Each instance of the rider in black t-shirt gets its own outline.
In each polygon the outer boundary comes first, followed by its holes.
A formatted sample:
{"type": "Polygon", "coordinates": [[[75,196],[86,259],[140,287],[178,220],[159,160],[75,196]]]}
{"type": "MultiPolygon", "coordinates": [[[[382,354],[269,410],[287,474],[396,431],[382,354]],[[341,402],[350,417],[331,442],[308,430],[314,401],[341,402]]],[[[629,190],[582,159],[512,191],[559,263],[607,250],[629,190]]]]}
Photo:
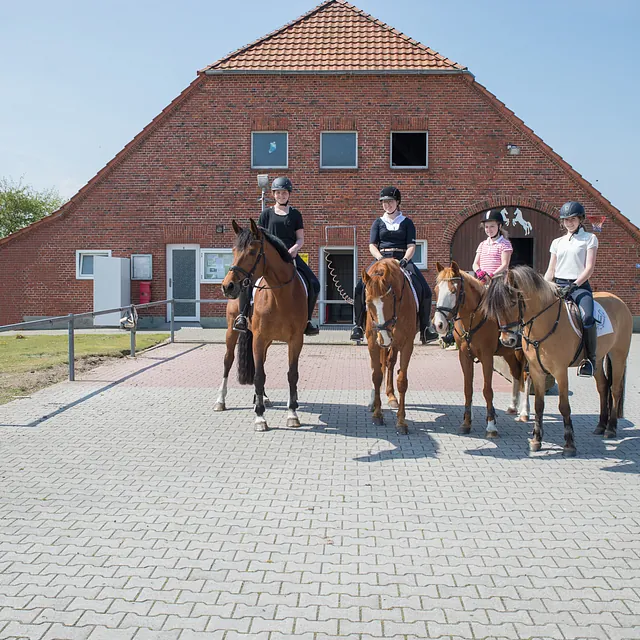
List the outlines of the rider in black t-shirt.
{"type": "MultiPolygon", "coordinates": [[[[416,231],[413,222],[402,214],[399,208],[401,200],[400,190],[394,187],[386,187],[381,191],[379,200],[383,203],[384,215],[375,220],[371,228],[369,249],[376,261],[385,258],[395,258],[405,270],[411,274],[419,301],[420,338],[423,344],[439,338],[437,334],[430,329],[430,319],[432,295],[430,288],[420,271],[411,260],[415,252],[416,242],[416,231]]],[[[360,340],[364,339],[363,326],[365,317],[364,290],[363,281],[359,280],[354,292],[354,303],[355,325],[350,336],[351,340],[360,340]]]]}
{"type": "MultiPolygon", "coordinates": [[[[289,178],[281,177],[274,180],[271,189],[277,204],[262,211],[258,220],[258,225],[281,240],[285,245],[293,258],[298,270],[306,280],[308,291],[307,301],[308,305],[308,321],[305,331],[305,335],[318,335],[319,329],[310,322],[320,289],[320,284],[314,273],[298,254],[304,242],[304,236],[302,216],[300,211],[289,205],[289,199],[292,188],[292,184],[289,178]]],[[[233,329],[244,333],[247,329],[247,317],[251,295],[251,291],[242,289],[239,299],[239,305],[240,313],[234,322],[233,329]]]]}

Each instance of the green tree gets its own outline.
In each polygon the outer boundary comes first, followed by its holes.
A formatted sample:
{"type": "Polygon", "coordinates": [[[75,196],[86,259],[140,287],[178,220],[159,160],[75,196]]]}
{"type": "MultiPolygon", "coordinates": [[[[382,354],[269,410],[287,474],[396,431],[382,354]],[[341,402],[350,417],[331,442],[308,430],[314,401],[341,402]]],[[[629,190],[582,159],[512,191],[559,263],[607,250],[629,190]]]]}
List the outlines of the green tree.
{"type": "Polygon", "coordinates": [[[21,181],[16,183],[6,178],[0,178],[0,237],[6,236],[17,231],[22,228],[39,220],[60,208],[66,200],[59,195],[56,189],[52,188],[39,191],[28,185],[24,185],[21,181]]]}

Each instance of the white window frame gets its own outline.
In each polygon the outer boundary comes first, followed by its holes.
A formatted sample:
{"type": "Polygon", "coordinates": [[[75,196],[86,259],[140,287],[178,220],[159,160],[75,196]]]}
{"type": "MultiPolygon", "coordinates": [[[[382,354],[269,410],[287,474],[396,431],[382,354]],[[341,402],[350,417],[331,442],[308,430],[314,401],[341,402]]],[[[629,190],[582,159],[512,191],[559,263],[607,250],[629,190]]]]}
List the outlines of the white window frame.
{"type": "Polygon", "coordinates": [[[251,131],[251,169],[288,169],[288,162],[289,156],[288,152],[289,140],[289,131],[251,131]],[[285,134],[286,138],[286,165],[274,165],[270,164],[266,165],[253,165],[254,134],[285,134]]]}
{"type": "Polygon", "coordinates": [[[427,270],[427,258],[428,240],[416,240],[416,248],[418,244],[421,246],[422,258],[421,262],[414,262],[415,266],[421,270],[427,270]]]}
{"type": "Polygon", "coordinates": [[[338,169],[357,169],[359,164],[358,149],[358,132],[353,130],[347,131],[340,131],[328,130],[320,132],[320,168],[329,170],[338,169]],[[323,163],[323,149],[322,140],[324,134],[355,134],[355,165],[337,166],[338,165],[326,166],[323,163]]]}
{"type": "Polygon", "coordinates": [[[390,131],[390,157],[389,161],[391,170],[421,170],[428,169],[429,161],[429,134],[428,130],[414,130],[410,131],[390,131]],[[422,166],[409,166],[393,165],[393,134],[426,134],[425,142],[426,146],[425,153],[425,160],[426,164],[422,166]]]}
{"type": "Polygon", "coordinates": [[[87,275],[81,274],[81,266],[82,256],[87,255],[112,257],[112,250],[97,250],[94,249],[90,250],[76,250],[76,279],[89,280],[94,280],[94,274],[87,275]]]}
{"type": "Polygon", "coordinates": [[[233,254],[233,250],[229,248],[200,248],[200,284],[219,284],[223,282],[224,277],[219,279],[209,279],[205,278],[205,253],[214,253],[233,254]]]}

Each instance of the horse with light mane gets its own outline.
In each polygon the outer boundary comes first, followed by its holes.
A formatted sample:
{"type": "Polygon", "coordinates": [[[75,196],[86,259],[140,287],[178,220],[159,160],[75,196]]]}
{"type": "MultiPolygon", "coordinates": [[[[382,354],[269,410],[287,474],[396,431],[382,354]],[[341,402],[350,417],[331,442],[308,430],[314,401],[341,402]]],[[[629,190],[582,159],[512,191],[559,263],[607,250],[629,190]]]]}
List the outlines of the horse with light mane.
{"type": "Polygon", "coordinates": [[[497,321],[488,319],[481,307],[486,288],[480,281],[460,269],[454,260],[448,268],[436,263],[438,274],[435,288],[437,304],[433,322],[436,331],[442,336],[448,333],[449,323],[453,323],[453,332],[458,349],[459,361],[463,372],[465,403],[463,423],[460,427],[460,433],[466,434],[471,431],[472,419],[474,364],[476,360],[481,363],[484,380],[483,393],[486,404],[486,438],[498,437],[493,399],[492,379],[494,368],[494,354],[503,357],[509,368],[512,378],[512,401],[506,413],[513,414],[519,412],[518,420],[527,422],[529,418],[528,387],[525,383],[524,360],[521,351],[503,346],[500,342],[497,321]]]}
{"type": "MultiPolygon", "coordinates": [[[[583,356],[583,340],[573,327],[567,307],[557,285],[549,282],[528,266],[519,266],[492,280],[482,306],[487,314],[499,322],[502,344],[513,345],[521,338],[523,351],[529,363],[529,369],[535,389],[535,420],[530,449],[537,452],[541,449],[543,434],[544,390],[545,377],[549,372],[557,380],[559,395],[559,410],[563,417],[565,442],[563,452],[566,456],[576,456],[576,451],[568,392],[568,368],[578,365],[583,356]]],[[[594,294],[594,298],[605,310],[612,324],[612,331],[597,338],[596,374],[595,379],[600,399],[600,417],[594,433],[609,438],[616,437],[617,419],[623,417],[626,363],[630,347],[633,324],[632,314],[626,304],[612,293],[600,292],[594,294]]]]}
{"type": "Polygon", "coordinates": [[[365,286],[367,313],[365,330],[371,362],[373,387],[370,408],[373,412],[373,423],[380,425],[384,423],[381,405],[380,391],[384,375],[386,373],[386,391],[389,407],[397,409],[396,428],[398,433],[404,435],[408,433],[408,426],[406,422],[405,399],[408,383],[407,370],[413,350],[415,336],[419,329],[416,302],[410,285],[406,276],[395,259],[387,258],[374,263],[368,271],[363,269],[362,278],[365,286]],[[397,382],[399,401],[396,397],[393,382],[394,371],[399,354],[400,360],[397,382]]]}
{"type": "Polygon", "coordinates": [[[250,287],[254,290],[253,303],[253,312],[249,320],[249,330],[238,338],[232,328],[234,315],[237,311],[237,305],[227,305],[227,350],[224,363],[224,377],[215,409],[224,410],[228,374],[232,363],[235,342],[238,341],[238,379],[241,384],[255,384],[255,431],[267,431],[268,427],[264,414],[265,410],[265,363],[267,351],[274,340],[287,343],[289,364],[288,375],[289,395],[287,427],[299,427],[297,385],[299,377],[298,362],[304,339],[304,332],[307,322],[306,291],[292,258],[284,244],[277,238],[260,228],[250,219],[250,229],[242,229],[233,219],[232,226],[236,234],[236,241],[233,249],[234,261],[222,284],[223,294],[234,301],[243,287],[250,287]]]}

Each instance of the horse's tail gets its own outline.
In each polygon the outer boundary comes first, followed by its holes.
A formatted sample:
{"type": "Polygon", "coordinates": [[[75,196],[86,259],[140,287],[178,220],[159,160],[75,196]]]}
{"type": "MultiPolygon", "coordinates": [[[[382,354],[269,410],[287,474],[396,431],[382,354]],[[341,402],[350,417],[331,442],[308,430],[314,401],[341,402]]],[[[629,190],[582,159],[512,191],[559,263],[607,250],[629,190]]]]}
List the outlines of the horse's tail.
{"type": "Polygon", "coordinates": [[[255,365],[253,354],[253,333],[249,330],[240,335],[238,342],[238,356],[237,360],[238,382],[242,385],[250,385],[254,383],[255,365]]]}

